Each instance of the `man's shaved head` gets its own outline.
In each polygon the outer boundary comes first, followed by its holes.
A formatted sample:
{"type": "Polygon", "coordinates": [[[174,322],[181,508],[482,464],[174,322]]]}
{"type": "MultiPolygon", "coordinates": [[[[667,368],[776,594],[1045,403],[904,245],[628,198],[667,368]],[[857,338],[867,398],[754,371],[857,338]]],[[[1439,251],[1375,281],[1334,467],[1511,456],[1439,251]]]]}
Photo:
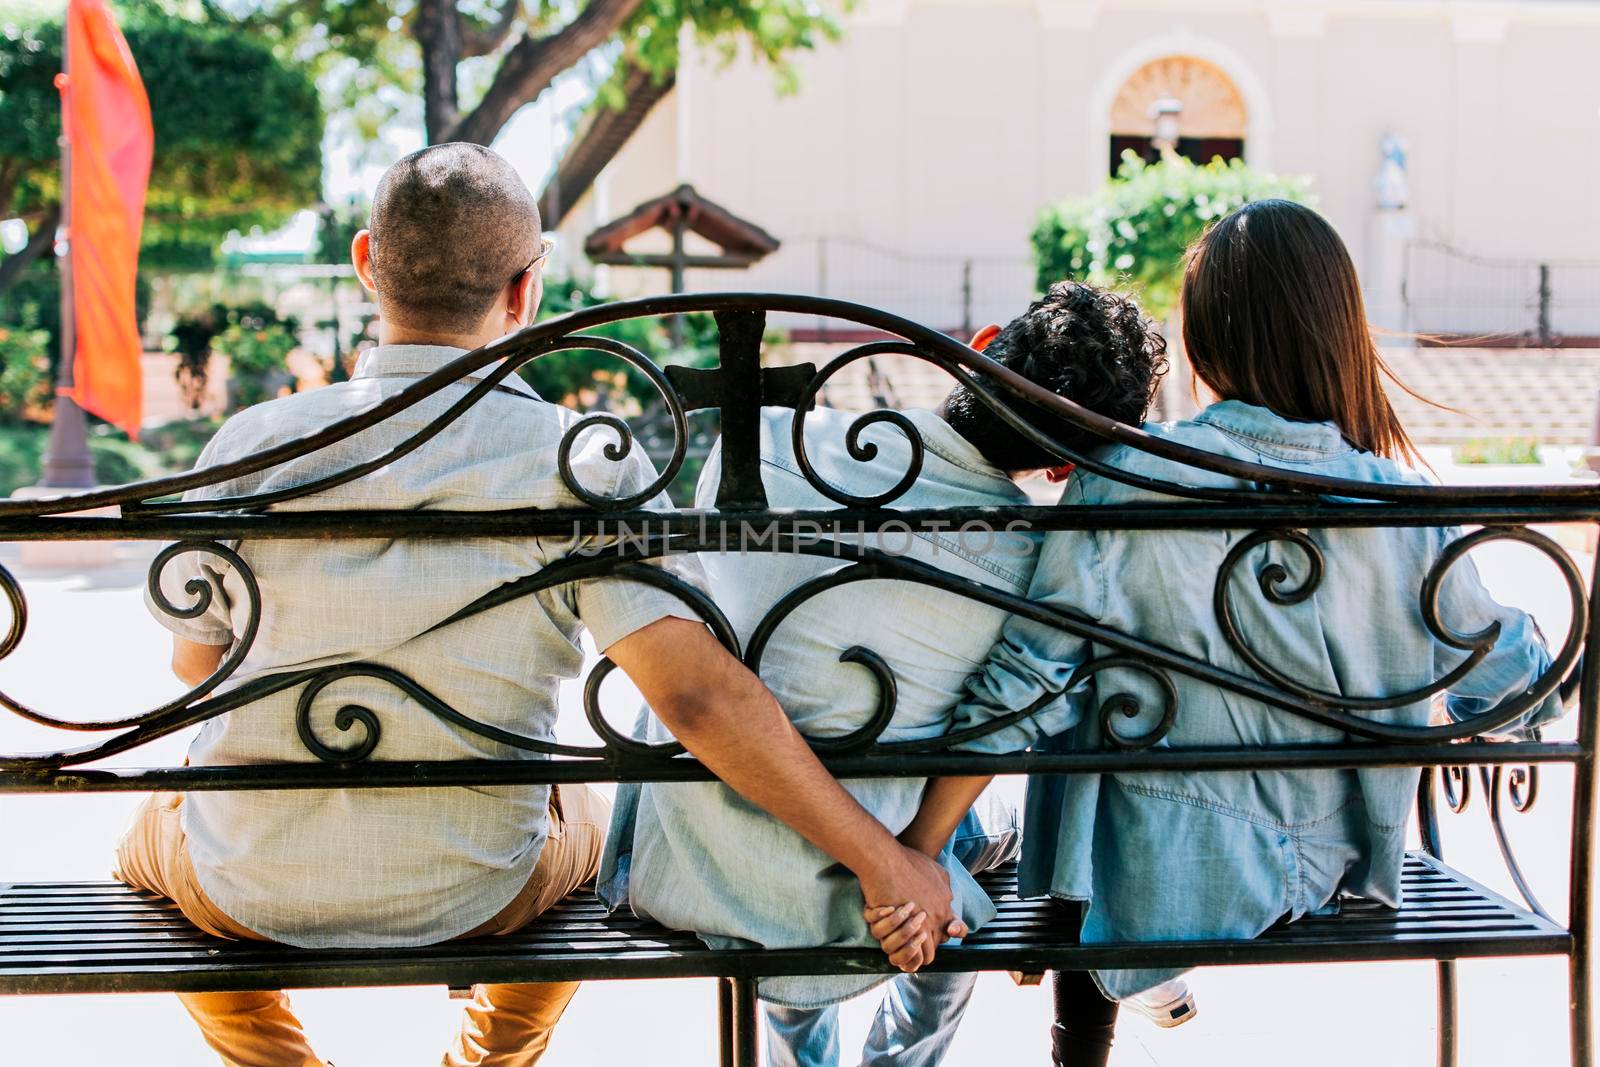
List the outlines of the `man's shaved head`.
{"type": "Polygon", "coordinates": [[[384,174],[375,193],[369,228],[372,273],[386,313],[409,328],[467,332],[480,326],[502,292],[537,255],[541,247],[541,221],[536,202],[519,175],[505,159],[486,148],[469,143],[447,143],[423,149],[401,159],[384,174]]]}

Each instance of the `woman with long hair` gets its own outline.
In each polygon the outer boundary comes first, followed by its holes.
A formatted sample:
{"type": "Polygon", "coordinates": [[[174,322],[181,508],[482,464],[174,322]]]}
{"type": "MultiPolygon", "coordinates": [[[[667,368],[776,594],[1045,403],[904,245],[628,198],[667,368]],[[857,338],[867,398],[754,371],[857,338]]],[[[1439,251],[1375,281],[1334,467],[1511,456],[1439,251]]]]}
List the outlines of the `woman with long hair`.
{"type": "MultiPolygon", "coordinates": [[[[1445,555],[1458,529],[1392,527],[1253,532],[1247,529],[1061,531],[1048,534],[1028,599],[1090,618],[1120,633],[1160,644],[1237,675],[1352,700],[1428,690],[1469,655],[1441,634],[1472,635],[1498,625],[1493,649],[1448,688],[1441,710],[1457,721],[1479,715],[1528,690],[1552,662],[1533,619],[1488,597],[1470,561],[1445,555]],[[1440,580],[1436,619],[1425,619],[1419,595],[1431,573],[1440,580]]],[[[1406,827],[1418,780],[1416,769],[1257,770],[1218,774],[1130,773],[1036,777],[1029,785],[1021,887],[1024,895],[1049,895],[1080,911],[1083,943],[1255,937],[1277,922],[1323,909],[1344,892],[1398,906],[1406,827]]],[[[1339,236],[1316,211],[1274,199],[1250,204],[1217,223],[1191,251],[1182,293],[1185,343],[1198,380],[1216,399],[1193,419],[1145,429],[1163,440],[1262,466],[1371,484],[1421,484],[1416,451],[1384,393],[1386,370],[1367,324],[1357,273],[1339,236]]],[[[1156,671],[1119,666],[1080,672],[1109,651],[1064,630],[1013,616],[955,719],[956,730],[983,724],[1056,693],[1065,694],[1037,715],[967,745],[985,751],[1105,749],[1109,729],[1127,737],[1161,729],[1169,695],[1156,671]],[[1102,717],[1106,702],[1138,714],[1102,717]]],[[[1175,715],[1158,742],[1175,748],[1296,746],[1346,741],[1346,732],[1182,674],[1165,672],[1176,696],[1175,715]]],[[[1106,1063],[1118,1001],[1160,988],[1182,972],[1171,968],[1057,975],[1055,1062],[1072,1067],[1106,1063]]],[[[1160,483],[1239,490],[1260,484],[1115,445],[1096,455],[1107,466],[1160,483]]],[[[1168,500],[1164,493],[1079,469],[1066,485],[1062,506],[1116,506],[1168,500]]],[[[948,835],[980,780],[952,779],[930,789],[915,833],[948,835]]],[[[1519,736],[1560,715],[1560,698],[1551,693],[1502,729],[1519,736]]],[[[1426,726],[1432,701],[1356,712],[1387,723],[1426,726]]]]}

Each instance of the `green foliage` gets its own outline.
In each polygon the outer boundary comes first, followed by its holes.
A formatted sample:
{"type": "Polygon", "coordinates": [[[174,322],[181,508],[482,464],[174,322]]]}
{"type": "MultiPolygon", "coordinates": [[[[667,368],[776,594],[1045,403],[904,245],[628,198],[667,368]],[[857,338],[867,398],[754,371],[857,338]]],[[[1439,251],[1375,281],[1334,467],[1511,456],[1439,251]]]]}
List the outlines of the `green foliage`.
{"type": "MultiPolygon", "coordinates": [[[[144,266],[159,269],[195,269],[211,265],[217,244],[230,230],[277,226],[320,196],[322,112],[312,74],[303,64],[278,59],[269,47],[241,32],[241,24],[210,3],[184,7],[195,19],[168,12],[155,0],[124,0],[117,12],[150,98],[155,136],[155,151],[144,229],[144,266]]],[[[47,22],[0,15],[0,216],[32,216],[60,199],[57,138],[60,130],[59,99],[52,80],[60,69],[62,30],[58,12],[47,22]]]]}
{"type": "MultiPolygon", "coordinates": [[[[0,327],[43,330],[48,335],[47,350],[53,369],[60,358],[60,281],[53,261],[37,261],[29,266],[11,285],[0,291],[0,327]]],[[[141,330],[149,309],[151,294],[148,278],[141,274],[136,281],[135,296],[135,314],[141,330]]]]}
{"type": "Polygon", "coordinates": [[[1463,441],[1453,449],[1453,460],[1459,464],[1539,464],[1541,460],[1537,438],[1513,436],[1511,437],[1479,438],[1463,441]]]}
{"type": "Polygon", "coordinates": [[[186,471],[193,468],[201,453],[223,423],[221,418],[197,418],[166,423],[155,427],[147,427],[142,430],[138,445],[153,456],[154,473],[166,473],[186,471]]]}
{"type": "Polygon", "coordinates": [[[298,345],[298,322],[293,318],[280,318],[269,306],[256,304],[228,310],[223,313],[227,324],[211,341],[211,350],[229,359],[229,406],[230,412],[275,398],[288,370],[287,357],[298,345]]]}
{"type": "Polygon", "coordinates": [[[352,241],[356,234],[366,227],[371,213],[370,203],[360,200],[352,200],[340,207],[328,207],[319,216],[313,255],[314,262],[322,264],[342,265],[350,263],[352,241]]]}
{"type": "Polygon", "coordinates": [[[53,361],[59,349],[60,311],[60,291],[59,280],[53,263],[36,262],[10,286],[0,293],[0,325],[15,329],[29,330],[36,329],[43,330],[48,336],[48,351],[53,361]]]}
{"type": "Polygon", "coordinates": [[[1127,153],[1117,175],[1092,196],[1046,208],[1032,234],[1040,290],[1068,277],[1104,285],[1127,285],[1136,289],[1150,314],[1163,317],[1176,307],[1187,250],[1210,224],[1248,202],[1276,197],[1311,203],[1308,180],[1258,173],[1238,160],[1197,165],[1176,155],[1150,165],[1127,153]]]}
{"type": "Polygon", "coordinates": [[[227,327],[227,310],[222,304],[216,304],[206,311],[180,316],[168,334],[166,348],[179,356],[174,376],[185,403],[193,410],[197,410],[204,400],[209,380],[209,368],[215,336],[227,327]]]}
{"type": "MultiPolygon", "coordinates": [[[[350,115],[358,131],[370,141],[398,116],[413,120],[422,85],[422,69],[412,31],[413,0],[343,0],[335,5],[322,0],[243,0],[233,8],[246,10],[242,21],[255,36],[276,42],[280,52],[309,61],[324,75],[330,107],[350,115]]],[[[689,24],[696,40],[730,58],[740,50],[771,64],[782,91],[793,91],[798,81],[788,56],[841,37],[841,18],[858,0],[646,0],[603,50],[613,59],[624,52],[653,73],[664,77],[679,66],[679,28],[689,24]]],[[[509,38],[549,36],[569,23],[579,5],[570,0],[521,0],[521,28],[509,38]]],[[[466,59],[459,68],[462,111],[469,111],[492,81],[502,52],[466,59]]],[[[461,0],[456,4],[467,33],[489,30],[501,4],[495,0],[461,0]]],[[[597,91],[603,101],[621,106],[616,82],[603,80],[597,91]]]]}
{"type": "Polygon", "coordinates": [[[38,329],[8,329],[0,326],[0,421],[19,422],[39,415],[47,406],[51,393],[51,364],[48,332],[38,329]]]}
{"type": "MultiPolygon", "coordinates": [[[[578,350],[550,353],[521,368],[521,376],[546,400],[585,410],[609,410],[625,417],[649,411],[659,402],[659,393],[646,374],[608,353],[578,350]]],[[[675,364],[710,366],[716,363],[716,327],[710,315],[694,314],[684,316],[684,346],[674,351],[665,322],[658,318],[626,320],[585,331],[629,344],[660,365],[675,364]]],[[[541,319],[607,302],[594,296],[579,279],[546,279],[541,319]]]]}
{"type": "Polygon", "coordinates": [[[776,75],[780,92],[794,92],[799,82],[788,56],[838,40],[843,32],[839,15],[855,7],[855,0],[845,0],[830,7],[813,0],[648,0],[623,30],[627,52],[646,69],[661,76],[673,72],[679,64],[679,26],[688,22],[698,45],[713,49],[728,63],[742,51],[769,64],[776,75]]]}
{"type": "MultiPolygon", "coordinates": [[[[118,429],[101,423],[90,427],[89,446],[99,484],[105,485],[121,484],[192,469],[202,449],[218,429],[221,420],[199,419],[146,428],[136,444],[118,429]]],[[[0,496],[8,496],[18,488],[36,483],[49,437],[49,426],[35,423],[0,423],[0,496]]]]}

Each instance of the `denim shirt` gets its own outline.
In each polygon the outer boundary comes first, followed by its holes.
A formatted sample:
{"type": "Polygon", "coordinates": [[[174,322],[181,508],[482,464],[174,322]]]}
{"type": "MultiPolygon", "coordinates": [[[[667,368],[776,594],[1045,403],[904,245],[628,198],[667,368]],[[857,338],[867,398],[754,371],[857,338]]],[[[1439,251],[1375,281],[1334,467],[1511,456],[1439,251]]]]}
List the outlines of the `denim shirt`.
{"type": "MultiPolygon", "coordinates": [[[[1398,907],[1405,832],[1420,772],[1414,769],[1342,769],[1200,774],[1150,773],[1034,777],[1028,786],[1022,892],[1085,902],[1084,943],[1255,937],[1281,918],[1296,919],[1350,893],[1398,907]]],[[[1276,605],[1263,597],[1256,578],[1272,562],[1288,570],[1287,591],[1306,579],[1309,562],[1294,544],[1271,541],[1243,558],[1229,585],[1240,633],[1265,663],[1303,685],[1352,696],[1388,696],[1431,684],[1464,658],[1425,630],[1419,602],[1423,578],[1458,531],[1434,528],[1310,529],[1327,567],[1313,595],[1298,604],[1276,605]]],[[[1163,644],[1248,678],[1257,676],[1229,644],[1212,610],[1213,586],[1226,553],[1250,530],[1122,531],[1059,531],[1047,535],[1028,598],[1081,613],[1120,632],[1163,644]]],[[[1154,434],[1213,453],[1302,472],[1382,483],[1422,483],[1421,475],[1347,444],[1335,425],[1289,421],[1261,407],[1225,400],[1188,422],[1145,428],[1154,434]]],[[[1532,618],[1492,601],[1467,558],[1448,571],[1440,597],[1440,621],[1461,634],[1498,622],[1503,629],[1493,651],[1451,689],[1443,708],[1460,720],[1525,690],[1551,662],[1532,618]]],[[[1061,631],[1013,617],[956,715],[957,728],[975,725],[1065,688],[1075,667],[1107,651],[1061,631]]],[[[1175,722],[1161,746],[1275,746],[1337,743],[1344,733],[1172,672],[1178,698],[1175,722]]],[[[1115,718],[1128,737],[1152,728],[1162,703],[1149,677],[1121,668],[1097,674],[1026,722],[968,744],[981,751],[1106,749],[1099,716],[1102,700],[1131,692],[1144,708],[1136,719],[1115,718]]],[[[1063,506],[1124,505],[1168,498],[1080,471],[1064,490],[1063,506]]],[[[1170,481],[1238,486],[1236,481],[1117,446],[1103,455],[1113,467],[1170,481]]],[[[1153,986],[1179,972],[1122,970],[1096,975],[1107,995],[1120,998],[1153,986]]],[[[1427,725],[1431,703],[1365,714],[1396,724],[1427,725]]],[[[1519,734],[1562,713],[1554,694],[1506,732],[1519,734]]]]}
{"type": "MultiPolygon", "coordinates": [[[[677,929],[693,930],[713,947],[873,947],[863,921],[860,884],[816,847],[718,782],[620,786],[600,877],[601,895],[613,908],[627,901],[636,913],[677,929]]],[[[989,653],[1007,616],[1003,612],[916,583],[875,580],[833,588],[801,606],[775,632],[760,662],[760,674],[798,730],[810,737],[840,737],[865,725],[877,704],[877,685],[864,667],[839,660],[852,645],[866,646],[883,657],[895,674],[899,699],[882,741],[925,739],[945,732],[964,683],[989,653]]],[[[896,504],[905,508],[1027,504],[1026,494],[934,413],[908,411],[927,448],[920,478],[896,504]]],[[[846,562],[825,556],[750,550],[701,555],[711,594],[730,619],[744,648],[763,616],[791,589],[846,562]]],[[[889,532],[864,538],[869,545],[1017,595],[1025,592],[1037,560],[1038,537],[1025,533],[978,538],[951,531],[925,535],[889,532]]],[[[822,477],[854,494],[882,493],[892,487],[911,462],[909,443],[898,429],[880,424],[867,428],[862,439],[880,450],[870,463],[849,456],[845,433],[858,414],[820,408],[807,416],[806,450],[822,477]]],[[[834,504],[804,481],[789,440],[794,412],[771,407],[763,412],[761,442],[763,484],[772,507],[825,508],[834,504]]],[[[986,826],[969,819],[942,858],[955,894],[955,910],[973,930],[994,917],[993,904],[959,861],[986,837],[1016,837],[1015,813],[991,809],[986,826]]],[[[841,784],[893,834],[904,830],[920,806],[925,779],[847,779],[841,784]]],[[[885,980],[883,975],[771,977],[760,985],[763,998],[795,1007],[815,1007],[854,995],[885,980]]],[[[696,504],[711,507],[721,472],[720,451],[713,451],[701,476],[696,504]]],[[[670,735],[648,715],[646,737],[659,742],[670,735]]]]}

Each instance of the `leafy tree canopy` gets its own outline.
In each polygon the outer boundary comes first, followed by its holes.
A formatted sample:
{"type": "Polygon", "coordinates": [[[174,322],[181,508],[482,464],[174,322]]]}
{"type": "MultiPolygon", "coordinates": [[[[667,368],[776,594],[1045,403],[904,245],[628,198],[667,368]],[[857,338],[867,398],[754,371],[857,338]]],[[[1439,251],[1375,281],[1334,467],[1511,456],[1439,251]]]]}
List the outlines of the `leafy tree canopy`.
{"type": "Polygon", "coordinates": [[[1149,165],[1129,152],[1116,175],[1090,197],[1066,201],[1044,210],[1032,236],[1041,291],[1057,280],[1072,278],[1103,285],[1130,285],[1138,291],[1148,312],[1163,317],[1176,307],[1188,247],[1213,223],[1249,201],[1281,197],[1310,204],[1309,180],[1261,173],[1240,162],[1217,159],[1203,166],[1174,155],[1149,165]]]}
{"type": "Polygon", "coordinates": [[[249,9],[243,17],[255,32],[272,37],[287,55],[317,62],[344,106],[353,107],[362,132],[372,135],[421,94],[428,141],[465,140],[489,144],[518,108],[533,101],[559,75],[601,56],[601,97],[620,106],[616,83],[605,79],[606,70],[626,59],[666,79],[678,65],[681,28],[689,26],[696,40],[730,57],[740,49],[773,65],[781,88],[793,88],[795,75],[786,57],[840,36],[839,16],[854,0],[404,0],[241,0],[249,9]]]}
{"type": "MultiPolygon", "coordinates": [[[[313,75],[307,65],[278,57],[271,47],[241,32],[242,24],[209,3],[168,4],[158,0],[123,0],[116,10],[150,98],[155,136],[154,160],[146,211],[143,263],[153,267],[202,267],[210,264],[216,246],[230,230],[277,226],[320,197],[322,112],[313,75]]],[[[0,217],[24,217],[38,230],[41,224],[53,225],[60,194],[57,138],[60,131],[59,97],[52,81],[60,69],[63,33],[59,9],[50,15],[0,12],[0,217]]]]}

